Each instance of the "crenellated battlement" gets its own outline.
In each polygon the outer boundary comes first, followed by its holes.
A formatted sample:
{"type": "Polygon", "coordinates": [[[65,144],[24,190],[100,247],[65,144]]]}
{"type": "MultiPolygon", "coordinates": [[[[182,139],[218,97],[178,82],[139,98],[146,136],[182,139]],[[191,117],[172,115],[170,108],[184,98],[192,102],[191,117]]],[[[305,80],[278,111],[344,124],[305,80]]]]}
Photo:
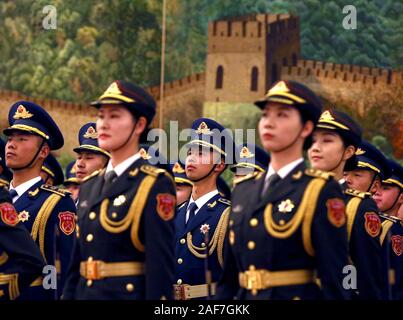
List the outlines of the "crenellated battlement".
{"type": "Polygon", "coordinates": [[[364,84],[373,85],[382,84],[391,85],[403,83],[403,71],[370,67],[366,67],[346,64],[338,64],[330,62],[326,62],[310,60],[298,60],[298,61],[296,66],[283,66],[280,74],[293,78],[305,78],[313,77],[331,80],[336,80],[344,82],[360,83],[364,84]]]}

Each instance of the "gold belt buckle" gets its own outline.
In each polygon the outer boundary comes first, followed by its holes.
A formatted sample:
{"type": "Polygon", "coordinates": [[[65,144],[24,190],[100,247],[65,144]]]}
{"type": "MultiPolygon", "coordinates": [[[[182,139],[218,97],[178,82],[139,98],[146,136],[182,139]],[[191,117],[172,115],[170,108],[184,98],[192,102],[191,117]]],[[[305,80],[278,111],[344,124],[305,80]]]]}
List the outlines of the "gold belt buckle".
{"type": "Polygon", "coordinates": [[[174,294],[175,300],[187,300],[186,293],[186,288],[189,286],[186,284],[182,284],[180,285],[174,285],[174,294]]]}
{"type": "Polygon", "coordinates": [[[99,273],[99,268],[101,264],[101,261],[87,261],[85,265],[86,266],[85,271],[86,278],[89,280],[98,280],[102,279],[101,275],[99,273]]]}
{"type": "Polygon", "coordinates": [[[245,278],[246,289],[251,290],[252,294],[256,295],[258,290],[260,290],[264,289],[263,287],[262,274],[258,271],[256,270],[254,266],[250,266],[248,270],[244,272],[245,278]]]}

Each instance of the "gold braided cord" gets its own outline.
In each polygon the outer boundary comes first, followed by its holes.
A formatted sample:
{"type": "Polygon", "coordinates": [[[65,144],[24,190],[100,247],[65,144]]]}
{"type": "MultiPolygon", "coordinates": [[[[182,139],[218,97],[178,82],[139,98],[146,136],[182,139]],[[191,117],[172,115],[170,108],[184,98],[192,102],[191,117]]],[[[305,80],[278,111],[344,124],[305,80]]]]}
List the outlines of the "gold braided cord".
{"type": "Polygon", "coordinates": [[[7,285],[8,283],[9,294],[10,300],[15,300],[20,294],[18,284],[18,275],[17,273],[13,274],[6,274],[0,273],[0,285],[7,285]]]}
{"type": "Polygon", "coordinates": [[[388,233],[388,232],[393,225],[394,224],[393,222],[389,220],[386,220],[382,222],[382,230],[380,238],[380,242],[381,246],[382,246],[385,239],[388,233]]]}
{"type": "Polygon", "coordinates": [[[222,218],[222,223],[220,224],[220,228],[218,236],[219,240],[218,241],[218,246],[217,250],[218,260],[221,267],[223,268],[224,264],[224,260],[223,253],[224,243],[226,235],[229,219],[230,211],[231,207],[227,207],[224,211],[220,220],[220,222],[222,218]]]}
{"type": "Polygon", "coordinates": [[[131,239],[133,244],[135,248],[141,252],[145,252],[145,247],[141,242],[139,238],[139,230],[141,217],[149,194],[154,184],[157,179],[157,177],[150,175],[143,179],[140,185],[139,189],[133,202],[129,210],[129,215],[133,216],[133,221],[131,229],[131,239]]]}
{"type": "Polygon", "coordinates": [[[347,225],[348,241],[350,241],[352,230],[356,214],[359,206],[362,200],[362,198],[355,197],[351,199],[350,200],[346,205],[347,225]]]}
{"type": "MultiPolygon", "coordinates": [[[[229,207],[224,210],[216,227],[213,235],[208,245],[209,249],[209,255],[212,255],[218,244],[218,249],[222,254],[224,239],[225,241],[225,234],[228,222],[229,217],[230,207],[229,207]],[[222,245],[219,243],[222,242],[222,245]]],[[[202,259],[206,259],[206,253],[201,253],[198,251],[204,251],[207,249],[204,247],[199,247],[193,244],[192,240],[192,236],[191,232],[188,232],[187,237],[187,245],[190,252],[197,257],[202,259]]],[[[220,256],[219,258],[218,257],[220,263],[220,256]]]]}
{"type": "Polygon", "coordinates": [[[311,233],[311,228],[313,219],[316,209],[316,207],[320,193],[326,182],[325,180],[317,178],[310,182],[310,186],[313,186],[309,190],[310,194],[306,197],[310,200],[308,200],[302,225],[302,229],[303,243],[305,250],[310,256],[314,256],[315,252],[313,248],[311,233]]]}
{"type": "Polygon", "coordinates": [[[48,197],[41,207],[36,217],[31,231],[31,235],[34,241],[36,242],[38,238],[39,233],[39,247],[42,254],[46,262],[44,243],[46,227],[47,222],[51,214],[56,205],[62,197],[58,194],[53,194],[48,197]]]}

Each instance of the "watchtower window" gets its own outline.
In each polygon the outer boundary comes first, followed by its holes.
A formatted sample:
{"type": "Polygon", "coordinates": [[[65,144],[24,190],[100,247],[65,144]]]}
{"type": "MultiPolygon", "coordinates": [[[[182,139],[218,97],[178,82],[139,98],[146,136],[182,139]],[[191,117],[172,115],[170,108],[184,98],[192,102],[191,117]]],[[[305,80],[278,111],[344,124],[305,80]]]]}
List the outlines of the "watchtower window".
{"type": "Polygon", "coordinates": [[[251,91],[258,91],[258,80],[259,72],[257,67],[255,65],[252,69],[251,76],[251,91]]]}
{"type": "Polygon", "coordinates": [[[216,75],[216,79],[215,88],[218,89],[222,89],[223,87],[223,81],[224,71],[222,66],[221,65],[217,67],[216,75]]]}

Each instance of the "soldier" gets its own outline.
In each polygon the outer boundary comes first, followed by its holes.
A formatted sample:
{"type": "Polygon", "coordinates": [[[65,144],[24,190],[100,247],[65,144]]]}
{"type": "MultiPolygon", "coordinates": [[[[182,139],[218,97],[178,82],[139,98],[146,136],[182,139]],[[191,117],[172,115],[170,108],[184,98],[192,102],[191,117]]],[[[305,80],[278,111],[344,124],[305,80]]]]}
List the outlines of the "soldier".
{"type": "Polygon", "coordinates": [[[98,109],[97,127],[99,147],[109,152],[111,156],[106,168],[89,176],[80,187],[78,211],[78,227],[77,238],[67,286],[64,293],[64,299],[172,299],[172,286],[174,271],[174,252],[173,243],[174,239],[175,189],[173,179],[165,170],[152,166],[139,154],[139,143],[143,133],[151,123],[156,111],[155,101],[149,94],[136,85],[123,81],[114,81],[99,99],[91,104],[98,109]]]}
{"type": "Polygon", "coordinates": [[[392,175],[387,179],[382,181],[381,187],[377,190],[373,197],[378,207],[381,211],[381,218],[383,218],[382,227],[382,232],[380,238],[382,247],[388,256],[390,263],[388,273],[388,278],[391,289],[390,294],[390,298],[394,300],[403,300],[403,221],[397,216],[399,207],[403,204],[403,170],[402,166],[393,160],[389,160],[389,166],[392,171],[392,175]]]}
{"type": "Polygon", "coordinates": [[[23,222],[33,237],[48,265],[56,266],[61,272],[61,284],[48,290],[44,289],[41,281],[33,283],[30,289],[21,295],[21,299],[57,299],[61,292],[70,258],[74,237],[73,233],[75,229],[75,206],[68,194],[62,190],[45,184],[40,175],[41,168],[50,151],[59,149],[63,146],[64,140],[59,128],[47,112],[41,107],[31,102],[25,101],[19,101],[12,106],[9,112],[9,121],[10,127],[3,131],[9,137],[6,146],[6,165],[13,170],[13,179],[10,184],[10,194],[15,207],[18,212],[19,220],[23,222]]]}
{"type": "Polygon", "coordinates": [[[313,134],[313,143],[311,147],[308,151],[309,160],[312,168],[324,171],[333,172],[335,180],[339,182],[343,190],[347,189],[347,185],[344,179],[344,172],[356,164],[355,152],[360,144],[362,137],[362,131],[359,125],[350,117],[346,114],[342,112],[334,110],[325,110],[322,114],[313,134]]]}
{"type": "Polygon", "coordinates": [[[225,259],[223,274],[218,286],[217,299],[231,299],[235,296],[239,299],[269,299],[280,300],[303,299],[347,299],[349,295],[342,285],[343,279],[343,269],[348,263],[348,249],[343,194],[337,182],[333,180],[331,174],[306,168],[303,159],[303,149],[309,148],[312,131],[320,116],[322,108],[321,102],[311,90],[299,83],[292,81],[279,81],[269,90],[264,99],[260,100],[255,103],[262,111],[259,127],[259,133],[264,149],[270,152],[271,160],[266,174],[262,172],[239,183],[233,191],[227,246],[224,255],[225,259]]]}
{"type": "Polygon", "coordinates": [[[76,176],[76,168],[75,163],[76,165],[76,160],[73,160],[68,164],[66,168],[65,173],[66,178],[63,183],[64,187],[69,191],[74,202],[76,203],[78,199],[79,187],[80,184],[77,177],[76,176]]]}
{"type": "Polygon", "coordinates": [[[186,175],[193,184],[191,197],[178,209],[175,221],[176,243],[175,255],[176,259],[176,273],[175,296],[176,300],[185,300],[197,298],[207,298],[215,294],[215,287],[223,268],[223,246],[228,220],[230,201],[222,196],[217,189],[217,180],[226,168],[234,148],[231,136],[225,128],[215,121],[207,118],[200,118],[192,123],[192,139],[187,145],[188,150],[185,167],[186,175]]]}
{"type": "Polygon", "coordinates": [[[251,174],[255,176],[260,172],[265,172],[269,164],[270,160],[269,154],[258,146],[253,144],[244,143],[237,147],[237,155],[240,159],[237,159],[237,163],[229,169],[235,174],[233,182],[234,186],[244,178],[251,174]]]}
{"type": "Polygon", "coordinates": [[[60,164],[59,163],[55,157],[50,153],[45,160],[43,166],[42,166],[40,175],[45,184],[52,186],[57,186],[62,184],[64,178],[63,171],[60,164]]]}
{"type": "Polygon", "coordinates": [[[355,153],[357,159],[356,166],[348,169],[346,180],[348,187],[345,191],[346,198],[346,210],[348,221],[348,235],[350,247],[350,253],[352,261],[357,271],[357,290],[352,298],[361,300],[374,299],[387,299],[386,289],[387,283],[383,277],[387,262],[384,260],[380,244],[381,226],[381,221],[378,208],[372,197],[372,191],[377,189],[380,185],[381,179],[385,179],[390,174],[386,159],[379,150],[364,140],[355,153]]]}
{"type": "Polygon", "coordinates": [[[5,161],[5,143],[0,137],[0,184],[4,185],[8,187],[9,185],[9,183],[12,179],[12,173],[7,167],[5,161]]]}
{"type": "Polygon", "coordinates": [[[184,168],[181,164],[180,162],[176,162],[172,169],[174,175],[176,187],[177,207],[178,208],[182,206],[190,197],[192,190],[193,184],[191,180],[186,176],[186,173],[184,168]]]}
{"type": "Polygon", "coordinates": [[[5,185],[0,183],[0,277],[0,300],[14,300],[37,278],[41,276],[45,263],[37,246],[34,242],[23,223],[19,222],[18,215],[14,207],[12,206],[10,197],[5,185]]]}
{"type": "Polygon", "coordinates": [[[110,153],[99,147],[98,142],[98,134],[96,130],[96,123],[90,122],[82,126],[79,131],[78,138],[79,142],[79,146],[72,150],[77,153],[76,166],[76,176],[79,182],[83,181],[84,178],[91,175],[95,171],[103,169],[106,165],[110,157],[110,153]]]}

